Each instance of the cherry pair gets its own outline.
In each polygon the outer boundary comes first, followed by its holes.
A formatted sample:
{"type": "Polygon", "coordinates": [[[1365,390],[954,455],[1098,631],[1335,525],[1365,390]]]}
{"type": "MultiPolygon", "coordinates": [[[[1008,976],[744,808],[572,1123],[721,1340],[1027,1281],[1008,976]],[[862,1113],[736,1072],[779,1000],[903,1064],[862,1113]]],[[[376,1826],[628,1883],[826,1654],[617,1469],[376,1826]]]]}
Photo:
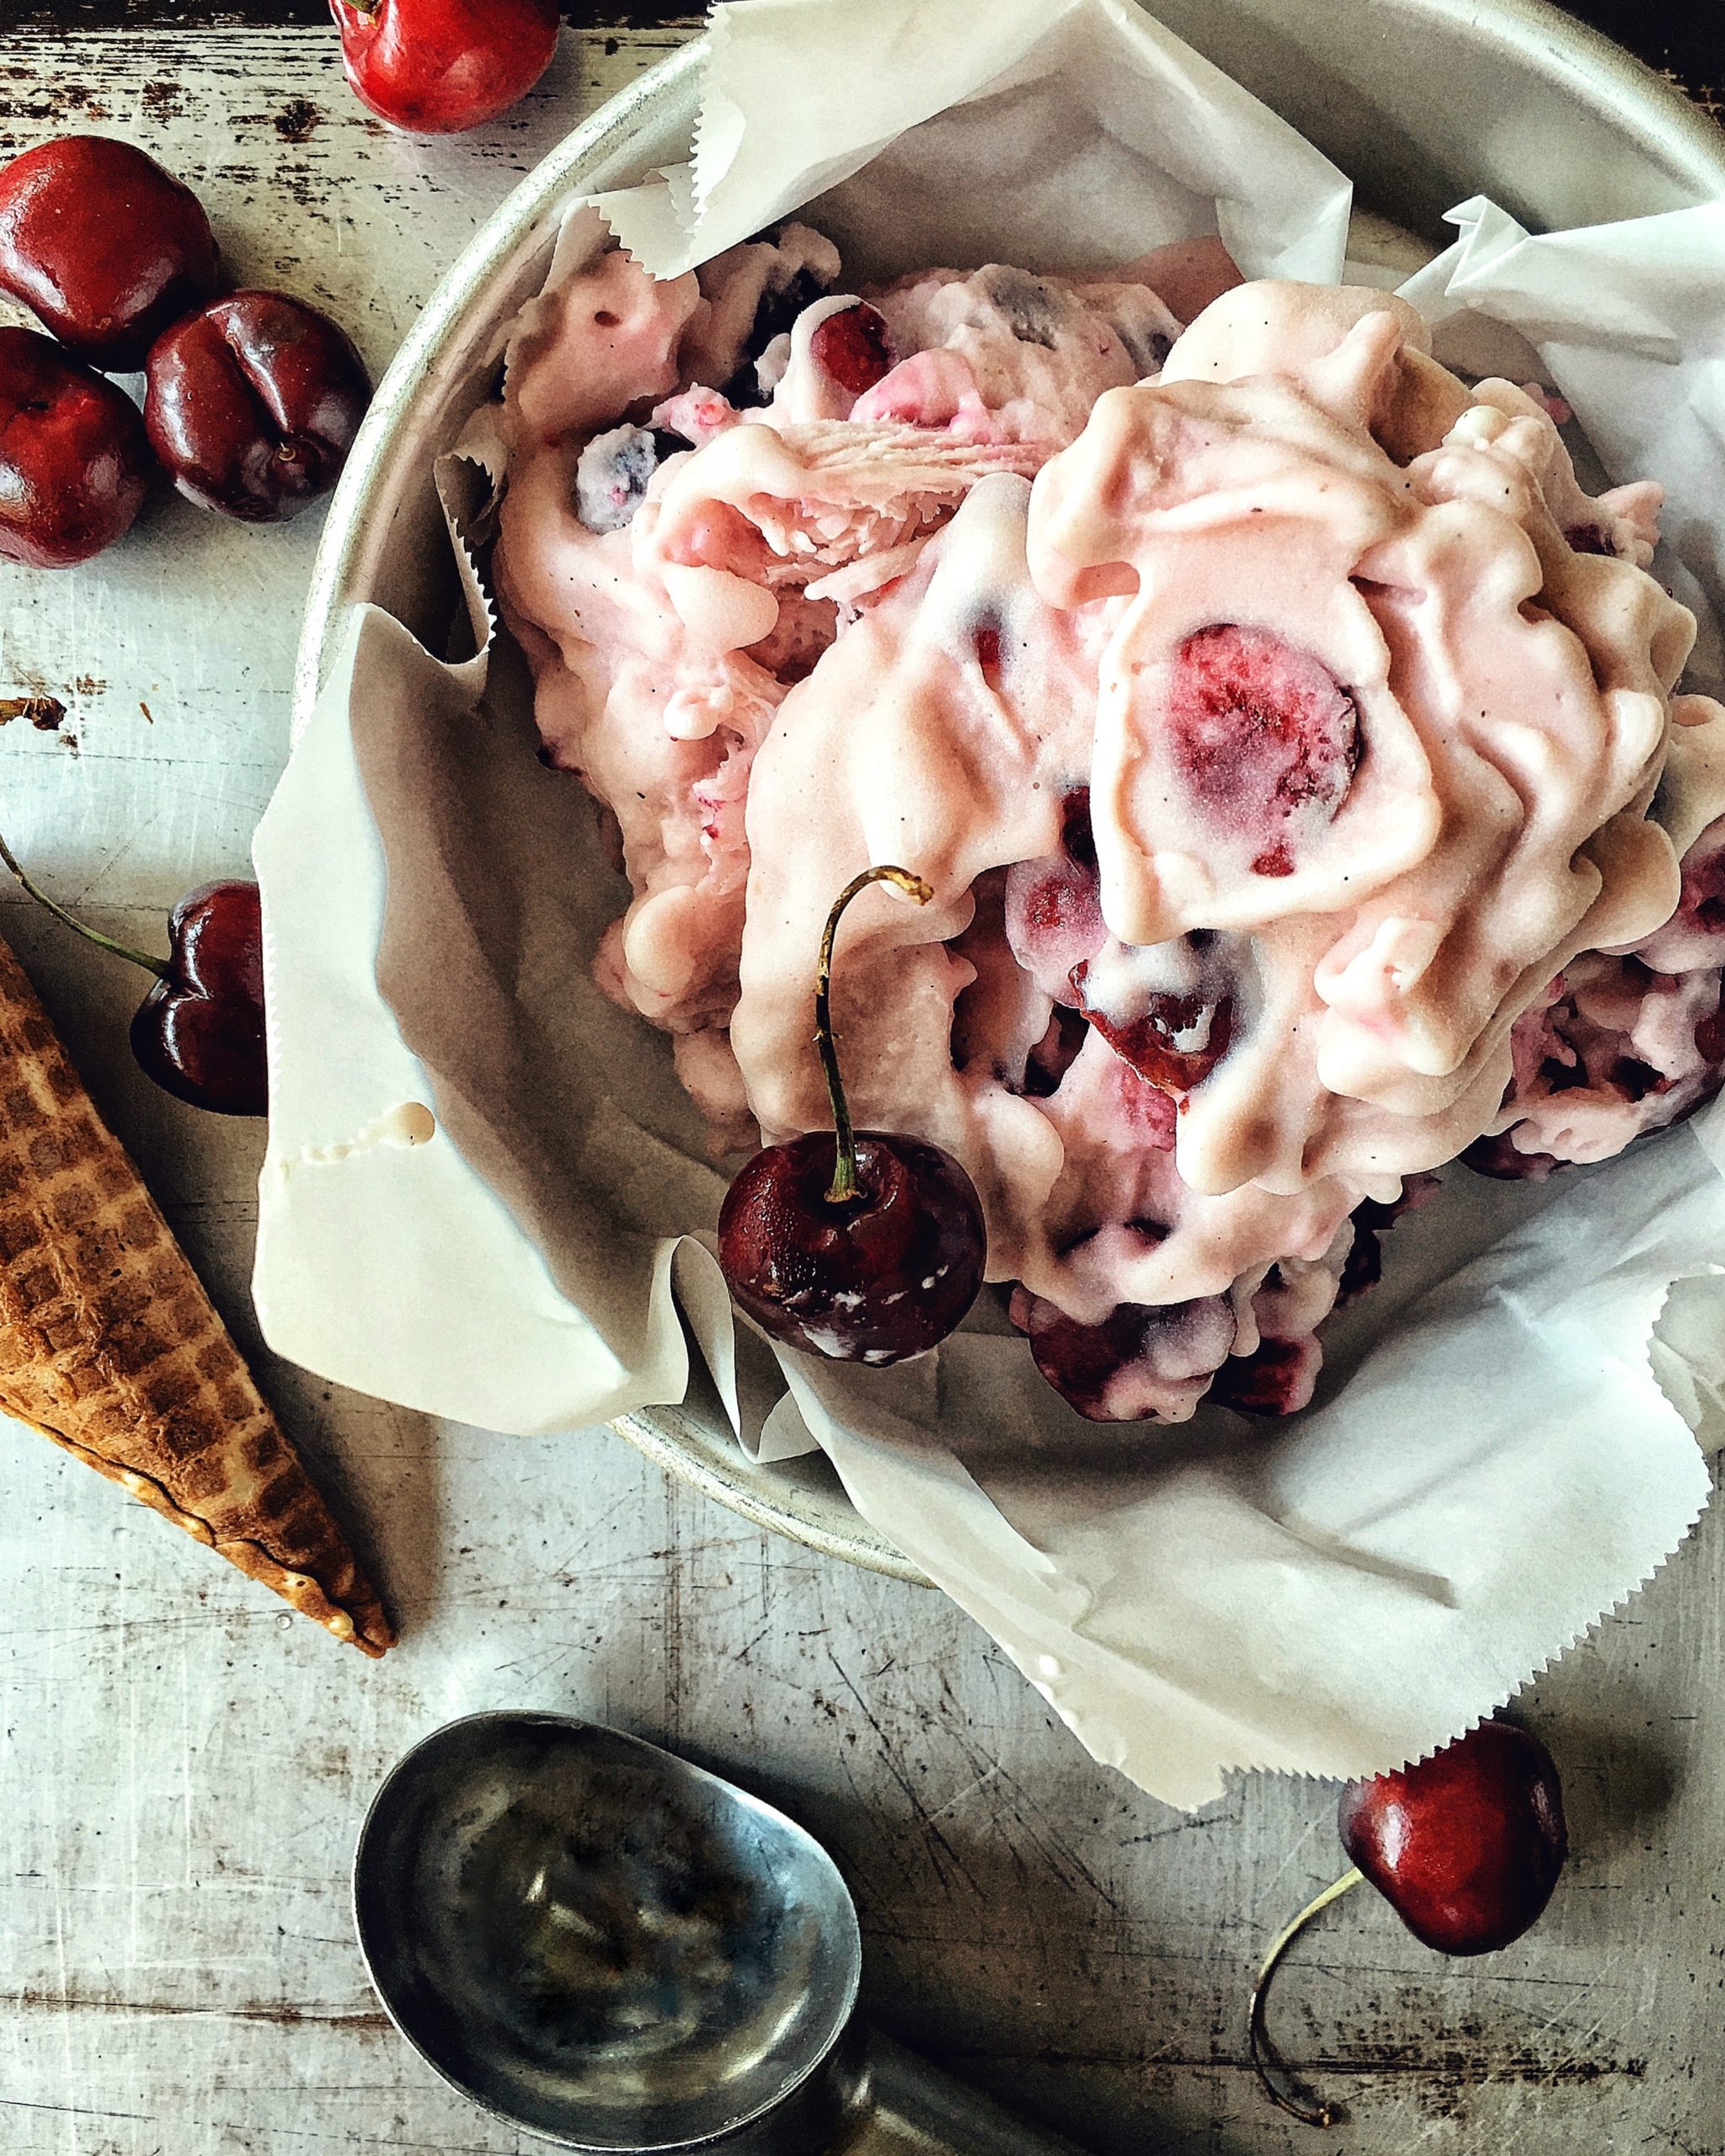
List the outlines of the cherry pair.
{"type": "Polygon", "coordinates": [[[156,462],[193,501],[247,521],[289,517],[333,485],[371,395],[364,367],[345,335],[322,313],[281,294],[249,291],[216,298],[221,264],[207,218],[195,194],[139,150],[110,137],[71,136],[39,146],[0,169],[0,289],[31,308],[53,338],[16,328],[0,328],[0,557],[51,568],[82,563],[123,535],[144,505],[156,462]],[[104,373],[142,370],[147,376],[142,414],[104,373]]]}

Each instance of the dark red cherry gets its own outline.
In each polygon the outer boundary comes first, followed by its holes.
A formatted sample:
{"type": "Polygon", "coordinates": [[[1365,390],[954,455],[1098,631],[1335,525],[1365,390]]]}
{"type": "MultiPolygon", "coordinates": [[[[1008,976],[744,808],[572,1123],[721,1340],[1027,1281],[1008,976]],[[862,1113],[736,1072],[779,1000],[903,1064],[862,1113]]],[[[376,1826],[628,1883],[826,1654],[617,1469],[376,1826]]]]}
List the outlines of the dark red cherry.
{"type": "Polygon", "coordinates": [[[1549,1903],[1567,1851],[1560,1778],[1549,1751],[1529,1732],[1508,1724],[1489,1721],[1419,1764],[1345,1787],[1339,1805],[1339,1831],[1348,1854],[1420,1940],[1450,1956],[1471,1956],[1500,1949],[1528,1930],[1549,1903]]]}
{"type": "MultiPolygon", "coordinates": [[[[1211,1300],[1156,1306],[1121,1303],[1097,1324],[1083,1324],[1047,1301],[1019,1290],[1013,1295],[1012,1320],[1026,1333],[1039,1374],[1080,1414],[1094,1422],[1161,1420],[1160,1409],[1146,1405],[1165,1385],[1164,1372],[1187,1361],[1180,1351],[1187,1339],[1200,1337],[1218,1306],[1211,1300]]],[[[1142,1237],[1145,1250],[1151,1249],[1163,1233],[1154,1223],[1130,1223],[1142,1237]]],[[[1157,1094],[1171,1113],[1173,1106],[1166,1095],[1157,1094]]]]}
{"type": "Polygon", "coordinates": [[[884,378],[893,366],[888,324],[879,311],[865,302],[825,317],[812,331],[809,342],[810,357],[842,387],[859,396],[884,378]]]}
{"type": "Polygon", "coordinates": [[[448,133],[468,129],[494,119],[519,101],[542,77],[555,52],[560,24],[557,0],[369,0],[368,5],[330,0],[330,12],[340,30],[343,67],[350,85],[366,106],[396,127],[419,133],[448,133]]]}
{"type": "Polygon", "coordinates": [[[814,1036],[823,1064],[835,1129],[764,1149],[746,1163],[727,1192],[718,1229],[720,1265],[736,1302],[775,1340],[834,1358],[885,1366],[931,1349],[959,1325],[981,1287],[987,1251],[984,1218],[975,1188],[960,1163],[933,1144],[880,1131],[853,1133],[833,1041],[829,997],[834,937],[850,901],[873,883],[888,881],[921,905],[932,898],[929,885],[900,867],[871,867],[849,883],[829,911],[814,973],[814,1036]]]}
{"type": "Polygon", "coordinates": [[[1261,2086],[1274,2103],[1308,2125],[1331,2127],[1338,2114],[1293,2078],[1269,2039],[1265,2013],[1271,1983],[1286,1951],[1317,1915],[1365,1880],[1377,1887],[1415,1936],[1442,1953],[1464,1957],[1501,1949],[1524,1934],[1545,1910],[1567,1855],[1559,1771],[1545,1746],[1524,1730],[1491,1720],[1416,1765],[1345,1785],[1338,1823],[1354,1868],[1316,1896],[1272,1941],[1252,1989],[1247,2018],[1249,2050],[1261,2086]]]}
{"type": "Polygon", "coordinates": [[[65,568],[88,559],[125,534],[147,496],[152,465],[138,410],[120,388],[39,334],[14,327],[0,327],[0,558],[40,568],[65,568]]]}
{"type": "Polygon", "coordinates": [[[1231,1357],[1219,1369],[1208,1396],[1214,1404],[1256,1416],[1279,1417],[1297,1413],[1310,1404],[1322,1364],[1322,1349],[1315,1337],[1290,1340],[1264,1337],[1249,1355],[1231,1357]]]}
{"type": "Polygon", "coordinates": [[[280,293],[247,290],[231,295],[180,320],[149,352],[144,416],[152,446],[182,494],[200,504],[247,521],[285,520],[334,486],[369,402],[371,388],[361,360],[343,330],[320,312],[280,293]]]}
{"type": "Polygon", "coordinates": [[[168,918],[170,954],[166,970],[147,995],[131,1022],[131,1041],[138,1064],[163,1088],[192,1106],[229,1115],[262,1116],[267,1113],[260,894],[254,882],[229,879],[201,886],[181,897],[168,918]]]}
{"type": "Polygon", "coordinates": [[[257,884],[239,879],[208,883],[183,895],[168,918],[170,956],[163,961],[110,938],[79,921],[37,885],[0,837],[0,860],[30,897],[86,940],[154,974],[155,981],[134,1017],[129,1034],[135,1055],[144,1072],[165,1090],[193,1106],[226,1114],[258,1116],[267,1112],[260,894],[257,884]]]}
{"type": "Polygon", "coordinates": [[[103,370],[127,372],[142,367],[152,342],[173,320],[213,296],[220,274],[217,251],[206,213],[195,194],[143,152],[126,142],[103,136],[72,136],[44,143],[21,154],[0,171],[0,287],[28,307],[70,351],[103,370]]]}
{"type": "Polygon", "coordinates": [[[868,1130],[855,1134],[857,1196],[838,1203],[829,1198],[836,1148],[831,1134],[814,1133],[757,1153],[733,1180],[718,1223],[720,1263],[736,1301],[771,1337],[808,1352],[881,1367],[930,1350],[955,1329],[973,1304],[982,1283],[985,1241],[981,1207],[969,1177],[958,1161],[936,1145],[868,1130]]]}

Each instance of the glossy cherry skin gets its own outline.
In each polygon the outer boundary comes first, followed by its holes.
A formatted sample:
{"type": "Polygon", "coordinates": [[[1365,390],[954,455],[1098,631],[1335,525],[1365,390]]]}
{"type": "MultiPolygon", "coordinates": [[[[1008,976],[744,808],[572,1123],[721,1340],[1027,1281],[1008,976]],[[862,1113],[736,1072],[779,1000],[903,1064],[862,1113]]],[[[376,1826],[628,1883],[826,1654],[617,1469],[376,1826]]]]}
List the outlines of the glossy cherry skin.
{"type": "Polygon", "coordinates": [[[35,331],[0,326],[0,558],[40,568],[67,568],[87,560],[121,536],[143,507],[153,467],[138,409],[120,388],[35,331]]]}
{"type": "Polygon", "coordinates": [[[262,1116],[268,1111],[259,887],[247,880],[215,882],[185,894],[169,916],[170,956],[168,974],[153,986],[133,1018],[130,1036],[135,1056],[144,1071],[168,1092],[196,1107],[236,1116],[262,1116]]]}
{"type": "Polygon", "coordinates": [[[1539,1918],[1550,1898],[1568,1852],[1560,1779],[1551,1754],[1535,1737],[1509,1724],[1489,1721],[1418,1765],[1346,1786],[1338,1809],[1341,1838],[1350,1859],[1388,1900],[1415,1936],[1445,1955],[1468,1956],[1498,1950],[1520,1935],[1539,1918]]]}
{"type": "Polygon", "coordinates": [[[379,0],[369,8],[330,0],[331,13],[340,29],[344,70],[350,87],[370,109],[398,128],[419,133],[451,133],[471,128],[496,117],[519,101],[543,74],[556,49],[560,19],[555,0],[379,0]]]}
{"type": "Polygon", "coordinates": [[[371,386],[362,363],[348,338],[328,317],[282,294],[243,290],[184,318],[158,340],[149,355],[144,414],[151,445],[179,490],[193,501],[245,521],[286,520],[334,486],[370,399],[371,386]]]}
{"type": "Polygon", "coordinates": [[[112,138],[73,135],[23,152],[0,172],[0,286],[33,311],[57,339],[77,355],[109,372],[139,370],[155,338],[181,314],[208,300],[217,288],[219,258],[207,217],[195,195],[139,149],[112,138]]]}
{"type": "Polygon", "coordinates": [[[986,1251],[981,1205],[966,1171],[943,1150],[910,1139],[869,1130],[856,1134],[859,1195],[836,1205],[825,1197],[835,1166],[836,1141],[831,1133],[814,1133],[757,1153],[740,1171],[728,1191],[719,1222],[719,1261],[734,1299],[770,1337],[804,1351],[880,1367],[932,1349],[959,1324],[980,1289],[986,1251]]]}

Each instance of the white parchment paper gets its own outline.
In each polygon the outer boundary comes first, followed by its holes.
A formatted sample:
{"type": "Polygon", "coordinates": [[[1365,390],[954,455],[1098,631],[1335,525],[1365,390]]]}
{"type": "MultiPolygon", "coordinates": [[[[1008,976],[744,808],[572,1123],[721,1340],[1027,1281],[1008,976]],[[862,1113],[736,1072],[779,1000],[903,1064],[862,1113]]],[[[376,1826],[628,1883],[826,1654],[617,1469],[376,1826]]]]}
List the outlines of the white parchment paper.
{"type": "MultiPolygon", "coordinates": [[[[1599,1169],[1508,1189],[1455,1171],[1440,1198],[1392,1231],[1385,1285],[1335,1329],[1320,1404],[1284,1426],[1206,1412],[1183,1430],[1090,1426],[1049,1390],[992,1304],[936,1355],[884,1374],[782,1357],[736,1329],[708,1247],[721,1190],[660,1038],[600,997],[588,971],[599,929],[623,904],[574,782],[537,766],[525,669],[506,639],[451,667],[376,610],[361,610],[259,832],[274,1096],[255,1283],[265,1332],[277,1349],[345,1384],[501,1431],[556,1430],[683,1396],[692,1337],[747,1448],[766,1459],[820,1442],[858,1508],[986,1626],[1093,1752],[1172,1803],[1203,1802],[1235,1766],[1354,1775],[1419,1755],[1489,1710],[1653,1573],[1698,1517],[1708,1486],[1691,1423],[1715,1428],[1725,1356],[1725,1108],[1599,1169]],[[407,1100],[435,1105],[440,1134],[412,1150],[396,1142],[407,1100]]],[[[1124,0],[755,0],[719,10],[694,162],[597,206],[654,270],[675,273],[804,203],[862,275],[939,260],[1091,269],[1215,232],[1251,273],[1335,278],[1347,237],[1347,182],[1282,123],[1124,0]]],[[[1432,312],[1506,321],[1536,348],[1616,479],[1652,475],[1682,489],[1677,547],[1701,593],[1717,590],[1718,554],[1685,505],[1725,500],[1717,359],[1725,264],[1676,218],[1534,240],[1481,202],[1457,212],[1464,238],[1415,284],[1432,312]]],[[[579,205],[558,258],[566,270],[602,237],[579,205]]],[[[484,490],[457,464],[452,515],[467,526],[484,490]]]]}
{"type": "Polygon", "coordinates": [[[1438,330],[1438,353],[1477,371],[1502,363],[1492,340],[1507,328],[1537,353],[1542,375],[1571,404],[1590,443],[1614,477],[1654,477],[1664,485],[1665,580],[1696,613],[1704,632],[1690,670],[1696,682],[1717,695],[1725,679],[1718,627],[1725,616],[1725,514],[1718,486],[1725,460],[1725,202],[1712,202],[1647,219],[1535,236],[1486,197],[1475,197],[1448,213],[1461,235],[1453,246],[1401,288],[1438,330]]]}

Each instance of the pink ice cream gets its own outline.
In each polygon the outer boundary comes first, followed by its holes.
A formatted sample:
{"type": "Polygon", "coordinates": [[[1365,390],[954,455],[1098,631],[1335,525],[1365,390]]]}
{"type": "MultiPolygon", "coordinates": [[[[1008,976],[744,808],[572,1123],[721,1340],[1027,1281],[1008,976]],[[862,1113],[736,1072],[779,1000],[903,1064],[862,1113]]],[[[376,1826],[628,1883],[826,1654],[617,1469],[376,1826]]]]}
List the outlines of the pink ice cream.
{"type": "MultiPolygon", "coordinates": [[[[1183,333],[1156,291],[1156,259],[1113,280],[1068,280],[995,265],[846,295],[827,243],[793,226],[669,285],[607,253],[540,307],[511,356],[505,410],[512,444],[495,568],[506,615],[533,660],[544,743],[615,817],[634,898],[597,960],[608,990],[671,1033],[681,1076],[729,1148],[825,1125],[825,1092],[809,1034],[814,951],[833,895],[871,862],[900,861],[935,888],[926,910],[870,891],[848,914],[834,979],[834,1011],[857,1120],[941,1144],[970,1172],[987,1214],[990,1268],[1049,1381],[1092,1417],[1179,1421],[1206,1395],[1259,1412],[1303,1406],[1321,1360],[1315,1334],[1341,1294],[1375,1278],[1376,1235],[1429,1172],[1461,1155],[1498,1174],[1601,1158],[1709,1097],[1725,1063],[1725,711],[1675,690],[1695,625],[1649,575],[1658,490],[1583,494],[1545,400],[1501,381],[1467,387],[1435,363],[1418,316],[1380,292],[1232,281],[1183,333]]],[[[1176,266],[1187,289],[1231,282],[1188,250],[1176,266]]]]}

